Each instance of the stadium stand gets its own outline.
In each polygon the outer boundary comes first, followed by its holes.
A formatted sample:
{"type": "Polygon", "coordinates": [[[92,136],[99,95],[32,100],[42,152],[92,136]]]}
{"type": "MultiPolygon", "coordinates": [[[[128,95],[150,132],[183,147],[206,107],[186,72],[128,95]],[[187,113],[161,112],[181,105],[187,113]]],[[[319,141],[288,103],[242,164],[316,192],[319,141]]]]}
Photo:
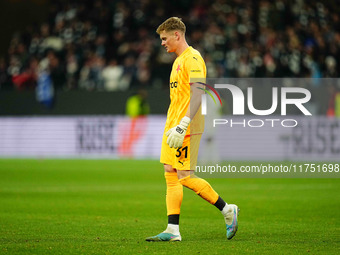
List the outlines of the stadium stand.
{"type": "Polygon", "coordinates": [[[31,32],[15,33],[10,42],[7,56],[0,58],[0,88],[33,89],[37,83],[39,71],[49,70],[55,89],[76,90],[122,91],[140,88],[163,88],[167,85],[170,67],[174,56],[169,56],[160,46],[160,41],[154,29],[168,16],[181,16],[187,25],[188,37],[190,44],[204,54],[208,70],[208,77],[338,77],[340,72],[340,27],[339,8],[334,1],[275,0],[271,1],[228,0],[170,1],[142,0],[138,1],[126,0],[67,1],[59,0],[50,2],[48,18],[45,23],[37,25],[31,32]]]}

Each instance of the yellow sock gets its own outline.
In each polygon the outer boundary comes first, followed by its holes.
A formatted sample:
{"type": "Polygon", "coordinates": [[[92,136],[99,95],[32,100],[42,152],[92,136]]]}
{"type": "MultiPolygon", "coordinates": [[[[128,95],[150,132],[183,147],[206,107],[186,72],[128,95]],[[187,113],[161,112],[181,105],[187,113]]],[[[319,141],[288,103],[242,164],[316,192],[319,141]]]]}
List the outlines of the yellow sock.
{"type": "Polygon", "coordinates": [[[196,176],[188,176],[178,181],[184,186],[192,190],[197,194],[207,201],[212,204],[215,204],[218,199],[219,195],[214,190],[208,182],[203,179],[199,178],[196,176]]]}
{"type": "Polygon", "coordinates": [[[166,200],[167,210],[167,215],[178,214],[180,214],[180,209],[183,197],[183,187],[181,183],[179,181],[176,172],[165,172],[165,176],[167,188],[166,200]]]}

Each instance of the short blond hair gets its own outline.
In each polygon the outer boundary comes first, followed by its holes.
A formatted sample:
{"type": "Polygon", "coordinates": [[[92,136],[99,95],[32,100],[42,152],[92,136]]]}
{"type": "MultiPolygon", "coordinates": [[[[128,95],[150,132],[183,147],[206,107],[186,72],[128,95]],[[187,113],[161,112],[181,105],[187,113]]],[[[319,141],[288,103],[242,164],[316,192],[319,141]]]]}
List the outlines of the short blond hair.
{"type": "Polygon", "coordinates": [[[186,27],[184,23],[183,23],[181,18],[175,17],[171,17],[162,23],[156,30],[157,34],[159,34],[164,31],[166,32],[175,31],[177,30],[183,32],[184,35],[186,31],[186,27]]]}

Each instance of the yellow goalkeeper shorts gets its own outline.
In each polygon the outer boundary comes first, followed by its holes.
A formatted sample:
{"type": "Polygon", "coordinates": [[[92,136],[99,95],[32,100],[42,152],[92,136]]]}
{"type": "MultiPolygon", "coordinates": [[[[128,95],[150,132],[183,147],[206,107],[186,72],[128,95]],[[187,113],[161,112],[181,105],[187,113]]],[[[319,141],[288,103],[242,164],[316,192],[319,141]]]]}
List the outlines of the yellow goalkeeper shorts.
{"type": "Polygon", "coordinates": [[[160,161],[161,163],[170,165],[174,168],[178,170],[195,170],[197,163],[198,154],[200,142],[202,134],[198,134],[190,135],[185,136],[184,141],[182,147],[177,149],[172,148],[171,149],[167,143],[167,137],[164,132],[163,136],[160,161]]]}

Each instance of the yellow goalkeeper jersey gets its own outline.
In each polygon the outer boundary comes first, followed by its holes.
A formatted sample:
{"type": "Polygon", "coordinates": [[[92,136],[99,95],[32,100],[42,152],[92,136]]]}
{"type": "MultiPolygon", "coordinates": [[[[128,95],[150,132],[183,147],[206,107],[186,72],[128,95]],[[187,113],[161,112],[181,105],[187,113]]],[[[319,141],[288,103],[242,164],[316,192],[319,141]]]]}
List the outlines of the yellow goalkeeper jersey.
{"type": "MultiPolygon", "coordinates": [[[[170,105],[167,114],[167,119],[165,127],[165,133],[171,128],[179,124],[181,119],[184,117],[189,107],[190,99],[191,89],[198,89],[196,88],[191,88],[190,82],[195,81],[205,82],[206,74],[206,68],[205,63],[200,53],[192,47],[188,47],[181,55],[177,57],[173,64],[170,79],[170,105]]],[[[199,134],[203,133],[204,127],[204,117],[201,113],[201,107],[200,107],[191,122],[189,126],[186,134],[199,134]]]]}

